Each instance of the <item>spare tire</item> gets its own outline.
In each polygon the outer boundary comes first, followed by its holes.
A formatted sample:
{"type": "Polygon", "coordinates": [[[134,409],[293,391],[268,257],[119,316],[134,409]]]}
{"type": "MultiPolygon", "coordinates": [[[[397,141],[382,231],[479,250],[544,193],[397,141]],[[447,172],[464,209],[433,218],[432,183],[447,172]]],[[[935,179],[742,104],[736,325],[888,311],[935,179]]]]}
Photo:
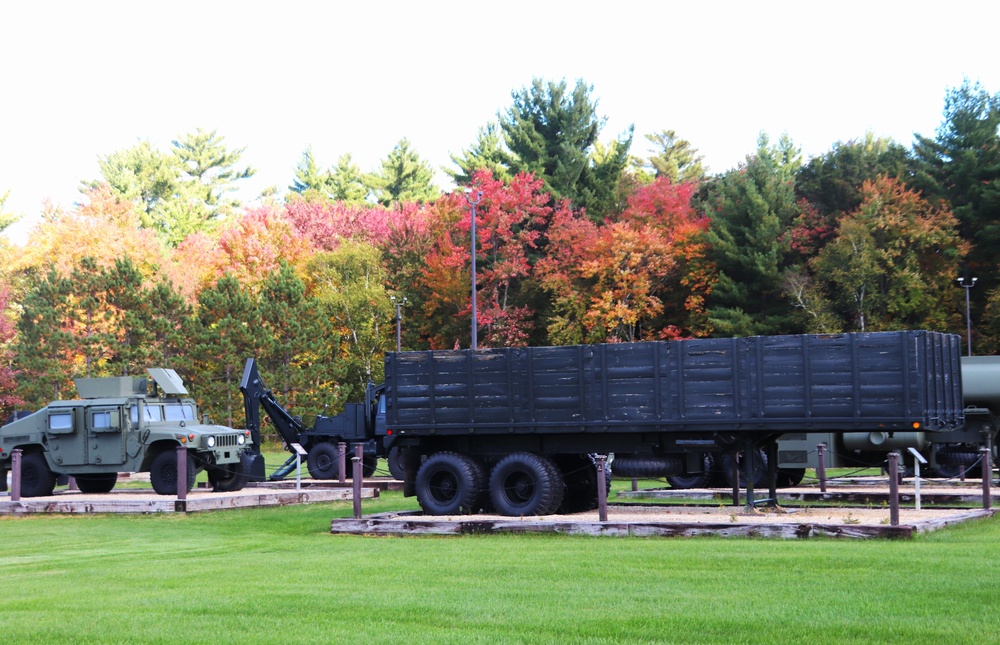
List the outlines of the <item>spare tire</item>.
{"type": "Polygon", "coordinates": [[[684,462],[682,457],[678,455],[658,456],[646,456],[616,455],[612,464],[615,475],[621,478],[632,478],[655,479],[663,477],[678,475],[684,472],[684,462]]]}
{"type": "Polygon", "coordinates": [[[938,464],[948,466],[959,466],[963,465],[968,467],[978,463],[980,459],[979,453],[967,450],[954,448],[940,449],[936,454],[935,457],[938,464]]]}
{"type": "Polygon", "coordinates": [[[709,487],[710,481],[712,477],[712,471],[714,467],[714,458],[711,453],[703,453],[703,472],[696,473],[667,476],[667,481],[672,488],[679,489],[704,488],[709,487]]]}

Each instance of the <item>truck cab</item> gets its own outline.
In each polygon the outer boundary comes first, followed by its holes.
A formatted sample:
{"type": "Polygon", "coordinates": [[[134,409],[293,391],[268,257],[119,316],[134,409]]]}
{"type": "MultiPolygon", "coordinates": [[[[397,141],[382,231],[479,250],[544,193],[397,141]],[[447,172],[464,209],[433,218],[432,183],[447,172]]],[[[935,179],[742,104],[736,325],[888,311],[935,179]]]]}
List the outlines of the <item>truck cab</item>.
{"type": "Polygon", "coordinates": [[[17,415],[0,429],[0,486],[6,487],[6,474],[12,467],[12,454],[15,449],[21,450],[21,492],[26,497],[51,495],[58,477],[74,476],[82,493],[99,493],[112,491],[119,473],[149,472],[153,488],[159,494],[176,494],[181,484],[191,489],[198,470],[207,470],[209,480],[217,491],[239,490],[245,485],[251,440],[249,432],[212,424],[206,418],[199,421],[198,408],[174,370],[156,368],[148,370],[153,383],[151,393],[149,379],[132,377],[84,378],[74,380],[80,399],[55,401],[33,414],[17,415]],[[178,482],[178,449],[179,445],[187,448],[187,482],[178,482]]]}

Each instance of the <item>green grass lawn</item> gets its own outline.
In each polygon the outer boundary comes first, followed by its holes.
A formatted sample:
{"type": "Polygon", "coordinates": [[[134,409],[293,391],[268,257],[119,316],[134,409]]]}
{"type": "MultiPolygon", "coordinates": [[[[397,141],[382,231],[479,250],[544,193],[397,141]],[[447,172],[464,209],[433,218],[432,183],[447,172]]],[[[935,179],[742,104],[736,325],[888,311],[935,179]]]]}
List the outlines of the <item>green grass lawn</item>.
{"type": "MultiPolygon", "coordinates": [[[[37,516],[0,519],[0,632],[4,643],[580,643],[986,643],[1000,639],[997,545],[1000,541],[1000,518],[985,520],[905,541],[590,538],[562,536],[492,536],[383,538],[330,535],[329,520],[351,515],[350,502],[170,516],[37,516]]],[[[415,507],[413,500],[388,492],[379,501],[365,501],[365,513],[415,507]]]]}

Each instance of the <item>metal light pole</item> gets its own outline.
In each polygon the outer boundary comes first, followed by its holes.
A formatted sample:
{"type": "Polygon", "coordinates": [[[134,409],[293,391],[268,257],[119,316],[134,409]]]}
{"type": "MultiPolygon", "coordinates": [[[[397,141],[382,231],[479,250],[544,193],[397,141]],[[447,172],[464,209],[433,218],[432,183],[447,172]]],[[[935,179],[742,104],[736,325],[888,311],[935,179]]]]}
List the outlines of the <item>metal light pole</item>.
{"type": "Polygon", "coordinates": [[[970,291],[977,281],[976,277],[963,276],[957,279],[959,286],[965,289],[966,297],[967,336],[967,355],[972,356],[971,327],[971,316],[970,291]]]}
{"type": "Polygon", "coordinates": [[[474,350],[478,349],[477,291],[476,279],[476,213],[475,208],[482,200],[482,190],[477,190],[474,197],[471,191],[467,192],[466,198],[471,207],[471,297],[472,315],[471,338],[471,348],[474,350]]]}
{"type": "Polygon", "coordinates": [[[407,305],[409,300],[405,297],[397,300],[396,296],[391,296],[390,299],[396,307],[396,316],[395,320],[396,324],[396,351],[401,352],[401,307],[407,305]]]}

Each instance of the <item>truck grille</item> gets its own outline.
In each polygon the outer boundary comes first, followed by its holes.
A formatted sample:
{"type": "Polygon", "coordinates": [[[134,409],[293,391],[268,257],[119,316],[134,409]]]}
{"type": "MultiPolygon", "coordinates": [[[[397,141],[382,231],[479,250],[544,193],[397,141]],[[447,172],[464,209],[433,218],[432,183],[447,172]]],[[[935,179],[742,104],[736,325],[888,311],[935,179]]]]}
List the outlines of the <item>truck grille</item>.
{"type": "Polygon", "coordinates": [[[234,447],[238,445],[238,435],[216,435],[216,447],[234,447]]]}

